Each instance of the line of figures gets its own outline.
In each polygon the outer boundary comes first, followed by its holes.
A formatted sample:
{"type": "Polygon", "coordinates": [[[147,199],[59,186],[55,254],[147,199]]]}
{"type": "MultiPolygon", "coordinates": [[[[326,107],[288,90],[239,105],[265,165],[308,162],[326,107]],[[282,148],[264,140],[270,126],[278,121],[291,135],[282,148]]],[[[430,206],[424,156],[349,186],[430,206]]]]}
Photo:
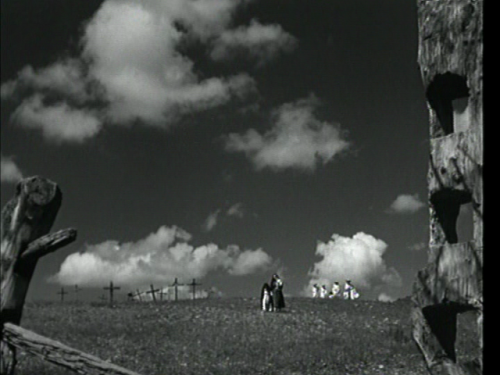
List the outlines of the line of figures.
{"type": "Polygon", "coordinates": [[[312,285],[312,298],[342,298],[348,300],[353,300],[359,298],[359,294],[356,289],[352,284],[350,280],[346,280],[343,291],[342,293],[341,288],[338,282],[334,282],[332,286],[330,293],[325,285],[320,286],[317,284],[312,285]]]}

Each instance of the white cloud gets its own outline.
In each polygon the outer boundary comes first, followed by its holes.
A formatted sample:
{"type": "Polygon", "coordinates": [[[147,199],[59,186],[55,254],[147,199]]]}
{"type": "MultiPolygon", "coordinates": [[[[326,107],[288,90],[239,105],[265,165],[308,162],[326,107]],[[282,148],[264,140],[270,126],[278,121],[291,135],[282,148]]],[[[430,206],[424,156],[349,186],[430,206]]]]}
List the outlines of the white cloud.
{"type": "Polygon", "coordinates": [[[220,24],[215,21],[219,14],[223,19],[229,17],[229,11],[237,6],[237,2],[231,7],[229,2],[223,1],[224,6],[220,6],[215,2],[207,0],[192,2],[167,1],[163,3],[151,4],[128,2],[105,2],[91,22],[87,25],[85,36],[85,56],[91,61],[90,74],[104,87],[106,99],[110,102],[109,115],[114,122],[129,122],[139,119],[154,125],[165,126],[182,114],[201,110],[220,105],[230,100],[233,96],[243,95],[254,88],[254,80],[245,74],[222,78],[214,77],[200,80],[194,71],[194,62],[178,52],[178,46],[186,35],[175,27],[175,22],[180,21],[187,24],[191,33],[198,33],[202,30],[216,32],[220,24]],[[201,25],[194,25],[198,20],[201,25]]]}
{"type": "Polygon", "coordinates": [[[384,286],[393,287],[400,287],[402,283],[402,279],[396,269],[388,267],[385,262],[383,256],[387,249],[387,244],[382,240],[378,239],[371,235],[360,232],[351,237],[346,237],[334,234],[330,240],[326,243],[318,242],[315,254],[323,258],[315,264],[309,275],[311,277],[307,291],[315,283],[321,285],[325,284],[330,286],[336,281],[341,283],[346,280],[351,280],[356,288],[367,289],[371,289],[384,286]]]}
{"type": "Polygon", "coordinates": [[[275,111],[273,115],[274,123],[272,128],[263,135],[252,129],[241,135],[233,133],[228,135],[225,140],[226,150],[230,152],[243,152],[253,163],[257,169],[270,168],[276,170],[281,170],[289,168],[313,171],[320,162],[325,164],[331,161],[342,152],[349,148],[350,143],[344,139],[344,135],[339,126],[320,121],[314,114],[314,109],[318,106],[319,102],[317,98],[311,95],[307,98],[283,105],[275,111]]]}
{"type": "Polygon", "coordinates": [[[26,66],[19,72],[16,80],[8,81],[2,85],[2,98],[7,98],[14,95],[19,91],[30,89],[43,92],[46,91],[54,92],[67,97],[81,104],[89,98],[88,86],[83,71],[83,63],[77,59],[65,59],[48,66],[48,67],[36,70],[30,65],[26,66]]]}
{"type": "Polygon", "coordinates": [[[377,300],[381,302],[393,302],[397,299],[394,297],[393,297],[386,293],[382,293],[378,296],[377,300]]]}
{"type": "Polygon", "coordinates": [[[241,276],[250,274],[262,269],[263,265],[270,266],[272,262],[272,258],[265,252],[261,249],[253,250],[246,250],[240,253],[237,248],[235,250],[238,254],[233,263],[228,271],[232,275],[236,275],[241,276]]]}
{"type": "Polygon", "coordinates": [[[242,218],[244,213],[243,212],[242,203],[240,202],[233,205],[227,210],[226,214],[229,216],[235,216],[241,218],[242,218]]]}
{"type": "MultiPolygon", "coordinates": [[[[247,73],[241,73],[229,76],[205,77],[188,56],[182,53],[181,45],[194,39],[199,41],[209,49],[218,46],[228,51],[238,46],[249,48],[260,56],[269,59],[286,49],[293,37],[284,32],[279,25],[262,25],[254,21],[250,26],[231,29],[237,9],[251,0],[152,0],[144,3],[128,0],[105,0],[91,20],[85,24],[81,41],[82,53],[79,57],[59,60],[44,68],[34,68],[28,65],[20,71],[16,79],[3,84],[1,88],[2,99],[17,98],[16,94],[55,95],[57,99],[66,103],[64,110],[65,114],[89,113],[98,106],[103,120],[107,123],[128,124],[136,122],[166,128],[171,126],[182,116],[223,105],[236,98],[241,100],[256,89],[256,82],[247,73]]],[[[64,133],[59,140],[73,139],[64,133]]],[[[54,126],[51,134],[63,128],[54,126]]]]}
{"type": "Polygon", "coordinates": [[[259,65],[266,63],[273,59],[282,52],[288,52],[292,50],[296,47],[297,41],[293,36],[284,31],[280,25],[261,25],[257,20],[252,20],[249,26],[243,26],[230,30],[225,30],[215,41],[211,56],[215,60],[224,60],[230,58],[239,53],[245,53],[255,58],[259,65]]]}
{"type": "Polygon", "coordinates": [[[215,211],[209,214],[209,215],[203,224],[203,229],[207,232],[211,231],[217,224],[218,220],[218,216],[220,212],[220,209],[219,209],[215,211]]]}
{"type": "Polygon", "coordinates": [[[418,252],[427,249],[428,246],[429,245],[423,242],[419,242],[421,243],[418,243],[411,245],[408,247],[410,251],[413,251],[418,252]]]}
{"type": "Polygon", "coordinates": [[[396,199],[391,205],[388,211],[389,213],[409,214],[413,213],[426,206],[419,198],[418,194],[411,195],[409,194],[400,194],[396,199]]]}
{"type": "Polygon", "coordinates": [[[0,166],[1,174],[1,182],[10,183],[15,183],[22,179],[23,175],[21,171],[14,161],[9,157],[4,157],[2,154],[1,159],[1,168],[0,166]]]}
{"type": "Polygon", "coordinates": [[[45,105],[42,96],[37,94],[23,102],[15,111],[12,116],[13,121],[21,126],[29,128],[40,129],[46,139],[57,142],[65,141],[76,142],[81,142],[95,135],[100,131],[102,124],[100,120],[96,114],[90,111],[75,109],[65,103],[57,103],[53,105],[45,105]]]}
{"type": "Polygon", "coordinates": [[[116,241],[107,241],[99,244],[87,246],[84,252],[75,253],[68,256],[61,265],[58,273],[50,278],[51,281],[66,285],[81,285],[98,287],[107,284],[111,280],[118,285],[127,285],[135,288],[152,284],[160,285],[171,282],[176,277],[190,280],[194,278],[198,280],[210,273],[222,269],[232,275],[244,275],[267,269],[271,264],[272,258],[261,249],[253,250],[241,250],[236,244],[223,249],[214,244],[210,244],[194,247],[188,243],[191,239],[191,235],[180,228],[162,226],[157,231],[138,241],[120,244],[116,241]]]}

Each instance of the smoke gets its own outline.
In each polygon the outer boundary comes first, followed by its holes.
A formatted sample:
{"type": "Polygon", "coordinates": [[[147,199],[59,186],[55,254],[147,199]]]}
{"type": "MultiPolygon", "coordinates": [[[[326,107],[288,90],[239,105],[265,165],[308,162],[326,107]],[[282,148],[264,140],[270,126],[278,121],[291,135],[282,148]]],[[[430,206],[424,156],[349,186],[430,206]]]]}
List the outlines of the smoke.
{"type": "Polygon", "coordinates": [[[116,284],[134,287],[146,286],[150,284],[163,285],[171,282],[176,277],[186,279],[201,279],[209,273],[222,270],[231,275],[237,276],[246,275],[260,271],[266,270],[271,266],[272,258],[261,249],[251,250],[242,250],[236,245],[231,245],[226,248],[220,248],[215,244],[209,244],[196,247],[190,245],[191,235],[182,229],[174,226],[170,227],[162,226],[157,231],[138,241],[120,244],[116,241],[107,241],[94,245],[88,245],[83,252],[74,253],[70,255],[63,261],[57,274],[51,276],[49,280],[63,285],[75,285],[95,287],[105,285],[111,280],[116,284]]]}

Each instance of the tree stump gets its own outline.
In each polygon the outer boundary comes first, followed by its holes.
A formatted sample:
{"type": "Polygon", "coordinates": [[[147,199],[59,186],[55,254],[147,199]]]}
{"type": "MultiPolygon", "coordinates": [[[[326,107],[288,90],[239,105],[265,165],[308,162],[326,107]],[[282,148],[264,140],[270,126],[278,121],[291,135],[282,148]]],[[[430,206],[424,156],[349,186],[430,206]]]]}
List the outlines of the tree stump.
{"type": "Polygon", "coordinates": [[[3,207],[1,215],[1,280],[0,315],[2,332],[0,337],[1,343],[0,375],[8,375],[13,373],[16,365],[16,355],[15,348],[3,341],[4,323],[20,324],[24,304],[29,285],[39,258],[75,240],[76,236],[76,230],[70,229],[47,235],[55,220],[62,201],[62,194],[57,184],[43,177],[35,176],[23,180],[18,183],[15,196],[3,207]]]}

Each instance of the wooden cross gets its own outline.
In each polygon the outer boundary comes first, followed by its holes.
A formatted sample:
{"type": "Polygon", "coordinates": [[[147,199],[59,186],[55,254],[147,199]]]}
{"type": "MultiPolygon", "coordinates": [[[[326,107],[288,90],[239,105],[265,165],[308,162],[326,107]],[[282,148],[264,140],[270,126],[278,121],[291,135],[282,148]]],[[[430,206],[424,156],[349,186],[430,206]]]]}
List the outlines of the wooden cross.
{"type": "Polygon", "coordinates": [[[189,284],[187,285],[192,286],[192,290],[193,300],[195,299],[195,289],[197,285],[203,285],[200,283],[201,284],[196,283],[195,279],[193,279],[191,284],[189,284]]]}
{"type": "Polygon", "coordinates": [[[65,301],[64,300],[64,295],[69,293],[65,291],[63,287],[60,288],[62,289],[58,292],[56,293],[61,295],[61,302],[65,301]]]}
{"type": "Polygon", "coordinates": [[[152,294],[153,301],[156,302],[156,298],[155,293],[160,291],[160,289],[154,289],[153,284],[150,285],[150,290],[145,293],[150,294],[152,294]]]}
{"type": "Polygon", "coordinates": [[[167,295],[167,299],[169,294],[168,292],[168,288],[166,293],[165,291],[164,293],[164,291],[162,288],[159,293],[160,297],[160,301],[164,300],[163,299],[163,295],[167,295]]]}
{"type": "Polygon", "coordinates": [[[180,284],[179,285],[178,280],[176,277],[175,280],[173,284],[171,285],[174,286],[175,294],[175,301],[178,301],[178,286],[181,286],[185,284],[180,284]]]}
{"type": "Polygon", "coordinates": [[[110,296],[110,305],[114,304],[113,303],[113,292],[114,290],[118,290],[121,288],[119,287],[114,287],[112,281],[110,281],[110,285],[111,286],[102,288],[105,290],[109,290],[110,296]]]}
{"type": "Polygon", "coordinates": [[[142,301],[142,297],[140,296],[144,293],[142,292],[140,292],[137,288],[136,293],[137,297],[138,295],[139,301],[143,302],[142,301]]]}
{"type": "Polygon", "coordinates": [[[78,300],[78,293],[82,290],[80,289],[79,289],[78,285],[75,285],[74,288],[75,296],[75,300],[78,300]]]}

